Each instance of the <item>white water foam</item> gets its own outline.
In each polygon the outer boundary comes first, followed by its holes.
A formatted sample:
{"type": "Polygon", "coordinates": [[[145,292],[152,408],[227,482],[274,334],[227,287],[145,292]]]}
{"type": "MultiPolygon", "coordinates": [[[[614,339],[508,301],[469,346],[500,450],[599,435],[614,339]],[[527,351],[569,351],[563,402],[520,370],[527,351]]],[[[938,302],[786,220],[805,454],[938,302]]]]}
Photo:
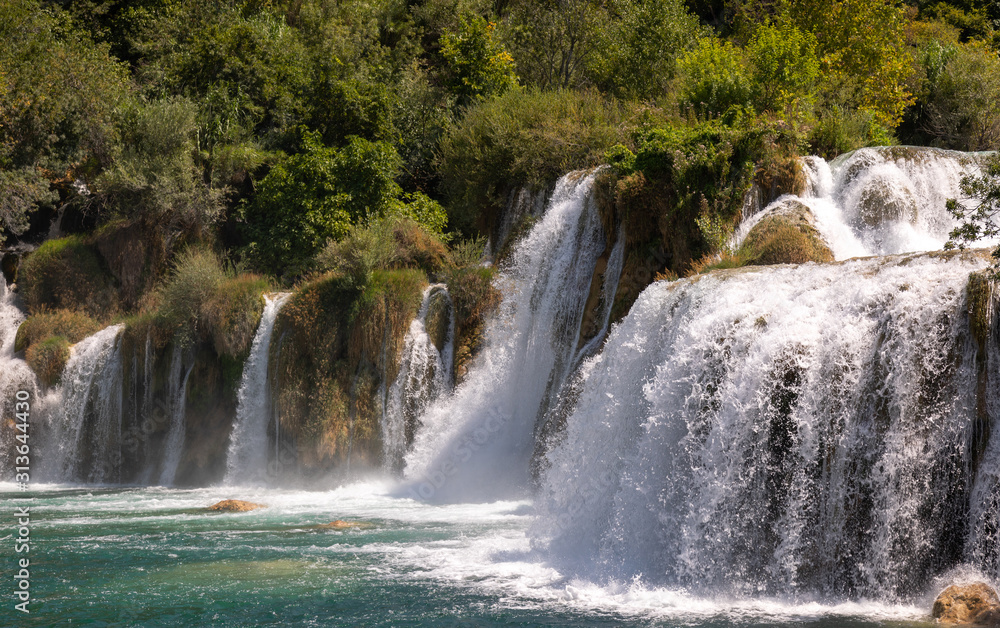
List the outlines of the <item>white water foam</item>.
{"type": "MultiPolygon", "coordinates": [[[[913,592],[962,551],[956,518],[967,502],[976,402],[976,349],[969,335],[964,292],[970,271],[986,266],[985,255],[968,253],[948,259],[926,256],[861,260],[835,265],[742,269],[649,286],[585,371],[578,400],[558,445],[549,453],[535,540],[563,570],[602,582],[627,582],[638,576],[656,587],[684,587],[695,592],[738,596],[819,594],[887,599],[913,592]]],[[[983,479],[985,494],[1000,495],[995,477],[983,479]]]]}
{"type": "MultiPolygon", "coordinates": [[[[805,157],[802,165],[808,182],[802,197],[786,196],[741,223],[731,248],[737,248],[753,226],[769,214],[768,209],[793,198],[808,206],[815,217],[817,228],[829,245],[837,260],[876,255],[886,255],[942,249],[949,238],[950,231],[960,223],[946,210],[946,199],[955,198],[969,207],[974,202],[963,197],[960,186],[963,175],[978,174],[983,155],[916,147],[860,148],[829,163],[818,157],[805,157]]],[[[997,241],[983,240],[980,246],[997,246],[997,241]]]]}

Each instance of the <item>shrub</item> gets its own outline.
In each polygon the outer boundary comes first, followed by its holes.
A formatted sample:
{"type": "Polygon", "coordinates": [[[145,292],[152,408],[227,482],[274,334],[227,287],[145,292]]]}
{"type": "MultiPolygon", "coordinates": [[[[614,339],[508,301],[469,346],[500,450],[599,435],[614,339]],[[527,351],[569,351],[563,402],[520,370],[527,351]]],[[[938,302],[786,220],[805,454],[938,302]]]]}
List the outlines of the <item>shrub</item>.
{"type": "Polygon", "coordinates": [[[700,116],[721,115],[732,107],[742,107],[751,104],[752,88],[749,72],[742,51],[726,41],[711,36],[700,40],[696,47],[678,59],[677,66],[680,102],[682,106],[691,108],[700,116]]]}
{"type": "Polygon", "coordinates": [[[862,147],[888,145],[898,143],[887,129],[878,123],[871,112],[854,110],[848,111],[838,106],[834,106],[821,113],[818,120],[809,133],[808,142],[810,151],[829,160],[839,155],[862,147]]]}
{"type": "Polygon", "coordinates": [[[120,117],[119,126],[123,142],[113,163],[95,182],[95,188],[107,214],[128,218],[142,217],[156,222],[168,238],[174,232],[193,227],[200,230],[215,222],[222,209],[223,190],[210,188],[204,183],[200,169],[195,161],[197,130],[197,108],[193,102],[181,98],[171,98],[124,108],[120,117]]]}
{"type": "Polygon", "coordinates": [[[516,90],[470,108],[462,119],[449,129],[442,141],[439,161],[443,191],[447,197],[450,226],[468,236],[487,226],[492,214],[505,204],[510,191],[525,185],[537,187],[553,181],[570,170],[597,165],[602,162],[605,150],[622,140],[620,126],[623,116],[620,107],[594,92],[516,90]]]}
{"type": "Polygon", "coordinates": [[[214,349],[218,355],[230,358],[239,358],[248,354],[264,308],[263,293],[270,289],[267,279],[253,275],[240,275],[235,277],[231,277],[218,286],[215,294],[202,305],[201,314],[204,318],[210,333],[214,349]]]}
{"type": "Polygon", "coordinates": [[[922,105],[924,113],[923,127],[935,144],[943,147],[970,151],[995,149],[1000,141],[1000,59],[994,51],[981,44],[970,44],[941,47],[934,42],[924,53],[924,65],[927,79],[918,105],[922,105]]]}
{"type": "Polygon", "coordinates": [[[470,14],[461,18],[457,32],[446,31],[442,36],[440,52],[447,66],[447,83],[450,91],[459,96],[461,104],[501,94],[517,86],[513,59],[497,40],[494,34],[495,24],[475,14],[470,14]]]}
{"type": "Polygon", "coordinates": [[[78,342],[100,330],[101,326],[97,321],[83,313],[65,309],[47,311],[28,317],[18,328],[15,343],[15,351],[24,351],[33,345],[55,336],[64,337],[71,345],[78,342]]]}
{"type": "Polygon", "coordinates": [[[36,374],[45,386],[51,386],[59,381],[64,368],[70,357],[70,344],[66,338],[61,336],[55,336],[46,339],[42,342],[33,344],[27,349],[25,358],[28,364],[36,374]]]}
{"type": "Polygon", "coordinates": [[[95,248],[80,236],[70,236],[65,238],[47,241],[24,259],[18,271],[18,283],[30,312],[39,313],[46,309],[66,309],[82,311],[98,319],[107,319],[119,309],[118,297],[113,279],[95,248]]]}
{"type": "Polygon", "coordinates": [[[277,274],[302,274],[318,251],[330,240],[339,240],[347,235],[352,226],[393,214],[409,215],[432,231],[439,231],[444,223],[442,207],[422,194],[404,195],[394,179],[402,161],[389,143],[368,141],[353,136],[343,149],[324,147],[316,134],[305,133],[305,150],[273,168],[260,184],[256,198],[246,209],[244,214],[247,237],[251,242],[244,255],[259,269],[277,274]]]}
{"type": "Polygon", "coordinates": [[[760,111],[770,110],[780,114],[810,98],[819,78],[820,61],[816,53],[817,41],[813,34],[799,30],[789,21],[783,20],[773,24],[765,24],[760,26],[747,47],[747,52],[751,63],[753,80],[753,99],[756,109],[760,111]]]}
{"type": "Polygon", "coordinates": [[[334,271],[353,278],[360,285],[367,283],[369,277],[375,270],[389,270],[416,266],[430,273],[438,272],[445,263],[448,253],[445,246],[436,235],[428,231],[415,221],[407,217],[390,216],[370,223],[354,227],[344,239],[338,242],[331,242],[317,257],[317,269],[322,272],[334,271]]]}

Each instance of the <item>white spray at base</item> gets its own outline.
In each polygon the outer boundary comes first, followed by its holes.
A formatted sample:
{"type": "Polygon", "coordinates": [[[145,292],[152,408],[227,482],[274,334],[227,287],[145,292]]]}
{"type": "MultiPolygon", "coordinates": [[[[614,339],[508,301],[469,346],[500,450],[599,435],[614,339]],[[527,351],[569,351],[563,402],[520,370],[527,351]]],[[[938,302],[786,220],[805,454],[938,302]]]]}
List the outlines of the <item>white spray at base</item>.
{"type": "MultiPolygon", "coordinates": [[[[534,528],[535,543],[561,571],[597,582],[632,582],[714,595],[805,595],[882,599],[912,596],[945,570],[965,561],[996,578],[999,559],[995,515],[984,511],[1000,501],[998,433],[982,455],[977,454],[977,348],[970,331],[966,295],[970,272],[987,266],[985,253],[873,258],[836,264],[746,268],[650,285],[610,335],[601,354],[584,364],[579,396],[557,444],[550,450],[537,505],[542,514],[534,528]]],[[[994,364],[988,374],[994,383],[1000,373],[994,364]]]]}
{"type": "Polygon", "coordinates": [[[455,393],[434,404],[419,419],[422,425],[406,458],[405,476],[420,498],[438,501],[486,501],[524,493],[529,484],[529,463],[533,450],[536,425],[554,399],[573,365],[583,311],[596,262],[606,244],[592,193],[595,172],[570,174],[559,180],[545,215],[516,248],[508,267],[502,271],[497,282],[504,296],[498,312],[488,325],[484,349],[455,393]]]}
{"type": "MultiPolygon", "coordinates": [[[[816,226],[837,260],[876,255],[888,255],[942,249],[951,232],[959,223],[947,210],[946,201],[952,197],[969,207],[974,202],[963,198],[960,185],[963,176],[978,174],[985,155],[919,147],[882,147],[860,149],[841,156],[829,163],[819,157],[805,157],[802,162],[807,187],[801,196],[785,195],[753,216],[747,216],[739,228],[731,248],[736,249],[755,224],[789,201],[800,201],[811,210],[816,226]]],[[[984,240],[976,246],[994,246],[999,242],[984,240]]]]}
{"type": "Polygon", "coordinates": [[[274,295],[265,295],[265,307],[246,362],[237,396],[237,412],[228,446],[224,484],[237,484],[258,483],[263,481],[267,470],[268,454],[267,424],[272,415],[271,397],[268,382],[268,372],[271,338],[276,320],[282,306],[291,295],[287,292],[274,295]]]}
{"type": "Polygon", "coordinates": [[[421,306],[417,316],[411,323],[406,335],[398,374],[387,393],[382,418],[383,459],[385,468],[394,472],[400,470],[407,448],[419,426],[419,418],[428,406],[442,395],[450,392],[453,386],[454,338],[455,330],[452,300],[444,284],[434,284],[425,289],[421,306]],[[439,328],[433,330],[441,345],[437,346],[428,331],[429,324],[439,328]],[[446,328],[441,338],[442,325],[446,328]]]}

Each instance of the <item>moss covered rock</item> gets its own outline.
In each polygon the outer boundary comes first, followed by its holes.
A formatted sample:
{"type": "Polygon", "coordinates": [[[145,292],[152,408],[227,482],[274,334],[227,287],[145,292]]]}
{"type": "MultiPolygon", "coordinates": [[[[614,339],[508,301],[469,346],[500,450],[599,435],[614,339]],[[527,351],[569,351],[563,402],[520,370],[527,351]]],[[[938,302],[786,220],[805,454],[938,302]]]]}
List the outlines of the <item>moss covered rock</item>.
{"type": "Polygon", "coordinates": [[[17,274],[20,291],[30,312],[37,313],[47,309],[70,309],[84,312],[98,319],[107,319],[119,310],[119,300],[115,281],[95,247],[80,237],[73,236],[46,242],[22,261],[17,274]]]}
{"type": "Polygon", "coordinates": [[[55,336],[64,337],[70,344],[74,344],[95,333],[101,329],[101,325],[97,321],[83,313],[65,309],[61,309],[32,315],[19,326],[15,340],[15,351],[26,351],[34,344],[55,336]]]}
{"type": "Polygon", "coordinates": [[[772,209],[751,230],[739,248],[738,255],[747,265],[765,265],[786,263],[827,262],[834,261],[833,253],[815,226],[815,220],[809,208],[797,201],[788,200],[772,209]]]}
{"type": "Polygon", "coordinates": [[[66,338],[61,336],[55,336],[34,344],[26,352],[26,361],[44,385],[51,386],[59,381],[65,366],[70,356],[70,345],[66,338]]]}

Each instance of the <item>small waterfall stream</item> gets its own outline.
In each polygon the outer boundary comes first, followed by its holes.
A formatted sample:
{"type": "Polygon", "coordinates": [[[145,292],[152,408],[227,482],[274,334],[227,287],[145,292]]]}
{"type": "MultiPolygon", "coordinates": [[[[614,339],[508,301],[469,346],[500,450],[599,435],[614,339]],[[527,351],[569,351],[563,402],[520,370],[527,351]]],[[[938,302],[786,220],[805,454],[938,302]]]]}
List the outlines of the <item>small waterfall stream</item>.
{"type": "Polygon", "coordinates": [[[246,362],[237,396],[237,415],[233,425],[227,455],[224,484],[241,484],[262,482],[267,471],[268,445],[268,422],[271,417],[271,398],[268,383],[268,370],[271,339],[275,322],[282,306],[291,295],[287,292],[274,295],[265,295],[265,307],[246,362]]]}
{"type": "Polygon", "coordinates": [[[113,325],[74,345],[63,373],[61,386],[52,392],[46,404],[50,409],[50,434],[47,439],[44,459],[46,466],[44,476],[55,481],[111,482],[119,480],[122,441],[123,365],[120,342],[123,325],[113,325]]]}
{"type": "Polygon", "coordinates": [[[453,384],[454,340],[455,328],[452,302],[446,286],[442,284],[433,284],[424,291],[423,300],[417,316],[411,323],[406,335],[398,375],[387,391],[382,420],[382,432],[384,467],[396,473],[401,471],[406,450],[419,426],[419,418],[429,404],[451,391],[453,384]]]}
{"type": "MultiPolygon", "coordinates": [[[[9,289],[4,281],[0,281],[0,412],[2,417],[13,417],[17,391],[24,390],[30,393],[32,400],[37,398],[37,382],[33,372],[24,360],[16,357],[14,349],[18,326],[24,319],[24,314],[18,306],[15,294],[9,289]]],[[[14,430],[3,429],[4,438],[0,438],[0,446],[4,447],[0,455],[0,468],[13,468],[12,460],[14,453],[14,430]]]]}
{"type": "Polygon", "coordinates": [[[179,344],[175,344],[172,354],[170,375],[168,383],[168,389],[170,396],[169,410],[170,414],[170,425],[166,441],[162,467],[159,478],[159,484],[165,486],[172,486],[182,457],[185,435],[185,413],[187,386],[190,375],[193,368],[193,362],[183,369],[183,350],[179,344]]]}

